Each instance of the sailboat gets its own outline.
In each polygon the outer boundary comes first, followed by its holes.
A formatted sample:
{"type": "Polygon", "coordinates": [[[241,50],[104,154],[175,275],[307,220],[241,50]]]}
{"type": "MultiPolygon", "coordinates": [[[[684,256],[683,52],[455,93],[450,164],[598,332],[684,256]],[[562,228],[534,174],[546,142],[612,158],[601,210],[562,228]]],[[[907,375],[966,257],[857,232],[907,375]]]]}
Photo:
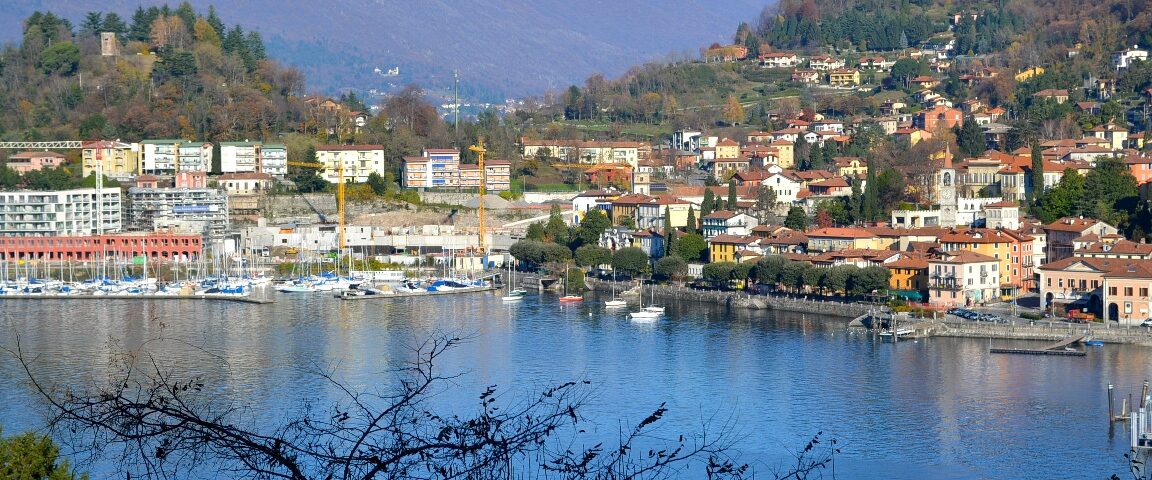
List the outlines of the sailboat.
{"type": "Polygon", "coordinates": [[[662,306],[655,305],[655,289],[651,288],[650,305],[642,308],[643,311],[648,312],[659,314],[664,314],[666,309],[662,306]]]}
{"type": "Polygon", "coordinates": [[[617,296],[615,290],[616,283],[615,274],[615,270],[613,272],[612,295],[612,299],[608,300],[604,302],[606,308],[621,308],[627,306],[627,302],[623,300],[617,296]]]}
{"type": "Polygon", "coordinates": [[[501,297],[502,301],[509,302],[521,301],[526,295],[528,291],[521,289],[512,289],[512,285],[514,284],[514,275],[511,266],[511,261],[508,264],[509,279],[507,285],[506,295],[501,297]]]}
{"type": "Polygon", "coordinates": [[[563,303],[581,302],[584,298],[580,295],[570,294],[567,291],[568,283],[568,278],[570,274],[567,264],[565,267],[566,272],[565,277],[565,295],[558,300],[563,303]]]}
{"type": "Polygon", "coordinates": [[[655,320],[660,317],[661,313],[649,311],[643,307],[643,279],[641,279],[640,288],[641,289],[639,298],[640,300],[640,310],[629,313],[629,318],[633,320],[655,320]]]}

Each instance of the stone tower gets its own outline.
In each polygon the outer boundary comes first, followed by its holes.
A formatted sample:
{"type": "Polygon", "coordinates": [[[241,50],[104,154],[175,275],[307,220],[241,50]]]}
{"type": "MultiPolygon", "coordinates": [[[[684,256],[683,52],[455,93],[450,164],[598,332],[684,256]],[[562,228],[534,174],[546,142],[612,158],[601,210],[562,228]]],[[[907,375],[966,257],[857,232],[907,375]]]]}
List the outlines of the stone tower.
{"type": "Polygon", "coordinates": [[[115,32],[100,32],[101,48],[101,56],[119,56],[119,44],[115,32]]]}
{"type": "Polygon", "coordinates": [[[952,156],[949,149],[946,149],[944,160],[944,164],[938,175],[938,183],[937,187],[940,207],[940,226],[947,228],[955,227],[957,223],[956,173],[952,164],[952,156]]]}

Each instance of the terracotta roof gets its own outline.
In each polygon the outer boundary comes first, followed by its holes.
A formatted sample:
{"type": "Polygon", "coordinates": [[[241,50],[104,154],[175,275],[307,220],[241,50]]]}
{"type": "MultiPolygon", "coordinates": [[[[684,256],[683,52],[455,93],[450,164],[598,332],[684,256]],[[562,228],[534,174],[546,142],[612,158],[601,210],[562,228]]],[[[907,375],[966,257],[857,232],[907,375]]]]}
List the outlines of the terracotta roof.
{"type": "Polygon", "coordinates": [[[928,259],[924,258],[915,258],[906,256],[902,256],[900,259],[883,264],[884,267],[892,269],[896,268],[913,269],[928,269],[928,259]]]}
{"type": "Polygon", "coordinates": [[[612,204],[631,205],[637,205],[647,203],[652,197],[642,194],[637,194],[633,193],[631,194],[627,194],[613,200],[612,204]]]}
{"type": "Polygon", "coordinates": [[[829,227],[809,231],[805,233],[809,238],[816,237],[854,238],[873,238],[875,235],[865,230],[856,228],[829,227]]]}
{"type": "Polygon", "coordinates": [[[730,219],[740,214],[737,212],[726,210],[718,210],[702,217],[702,219],[730,219]]]}
{"type": "Polygon", "coordinates": [[[930,263],[955,263],[959,264],[972,263],[999,262],[1001,260],[989,256],[970,251],[962,250],[957,251],[941,252],[941,258],[930,260],[930,263]]]}
{"type": "Polygon", "coordinates": [[[831,188],[840,187],[850,187],[847,181],[842,178],[830,178],[809,183],[809,186],[827,187],[831,188]]]}
{"type": "Polygon", "coordinates": [[[1044,226],[1045,230],[1050,230],[1070,232],[1082,232],[1095,225],[1100,221],[1090,218],[1064,217],[1048,224],[1044,226]]]}
{"type": "Polygon", "coordinates": [[[749,235],[742,235],[721,234],[708,239],[708,243],[734,244],[735,245],[745,245],[754,243],[760,238],[749,235]]]}
{"type": "Polygon", "coordinates": [[[1094,243],[1080,249],[1076,250],[1076,254],[1102,254],[1125,255],[1138,255],[1147,256],[1152,255],[1152,244],[1148,244],[1138,243],[1127,240],[1119,240],[1112,244],[1102,243],[1094,243]]]}

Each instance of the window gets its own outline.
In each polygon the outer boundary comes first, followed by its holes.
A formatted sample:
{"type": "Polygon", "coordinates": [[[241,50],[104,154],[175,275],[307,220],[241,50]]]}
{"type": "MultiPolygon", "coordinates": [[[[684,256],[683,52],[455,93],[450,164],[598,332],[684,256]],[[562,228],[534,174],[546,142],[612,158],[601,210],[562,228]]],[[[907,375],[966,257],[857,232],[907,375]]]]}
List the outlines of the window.
{"type": "Polygon", "coordinates": [[[1124,295],[1127,296],[1132,296],[1133,294],[1133,288],[1131,287],[1125,287],[1124,290],[1124,295]]]}
{"type": "Polygon", "coordinates": [[[1052,285],[1052,280],[1050,277],[1046,279],[1046,285],[1047,287],[1051,287],[1052,285]]]}
{"type": "Polygon", "coordinates": [[[1148,298],[1149,294],[1149,289],[1147,288],[1141,288],[1140,287],[1139,292],[1140,297],[1144,298],[1148,298]]]}
{"type": "Polygon", "coordinates": [[[1058,288],[1064,288],[1064,281],[1063,279],[1059,279],[1058,282],[1058,288]]]}
{"type": "Polygon", "coordinates": [[[1117,295],[1117,287],[1108,287],[1108,295],[1117,295]]]}

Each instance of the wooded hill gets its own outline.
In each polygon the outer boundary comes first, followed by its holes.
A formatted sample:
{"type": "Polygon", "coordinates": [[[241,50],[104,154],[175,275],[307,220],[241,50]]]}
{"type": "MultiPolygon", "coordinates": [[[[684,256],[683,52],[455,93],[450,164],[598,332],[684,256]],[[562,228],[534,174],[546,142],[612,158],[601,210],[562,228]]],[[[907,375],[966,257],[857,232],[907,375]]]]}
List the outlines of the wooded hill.
{"type": "Polygon", "coordinates": [[[305,119],[301,100],[305,87],[303,75],[266,58],[263,41],[257,32],[246,32],[238,26],[228,28],[213,10],[197,13],[187,2],[172,10],[169,6],[138,8],[130,20],[113,13],[90,12],[77,28],[68,20],[49,13],[36,12],[24,22],[22,42],[5,47],[0,55],[0,103],[8,114],[0,118],[0,136],[7,140],[37,140],[177,138],[225,140],[266,138],[272,133],[297,129],[305,119]],[[120,55],[101,56],[99,32],[117,32],[120,55]]]}

